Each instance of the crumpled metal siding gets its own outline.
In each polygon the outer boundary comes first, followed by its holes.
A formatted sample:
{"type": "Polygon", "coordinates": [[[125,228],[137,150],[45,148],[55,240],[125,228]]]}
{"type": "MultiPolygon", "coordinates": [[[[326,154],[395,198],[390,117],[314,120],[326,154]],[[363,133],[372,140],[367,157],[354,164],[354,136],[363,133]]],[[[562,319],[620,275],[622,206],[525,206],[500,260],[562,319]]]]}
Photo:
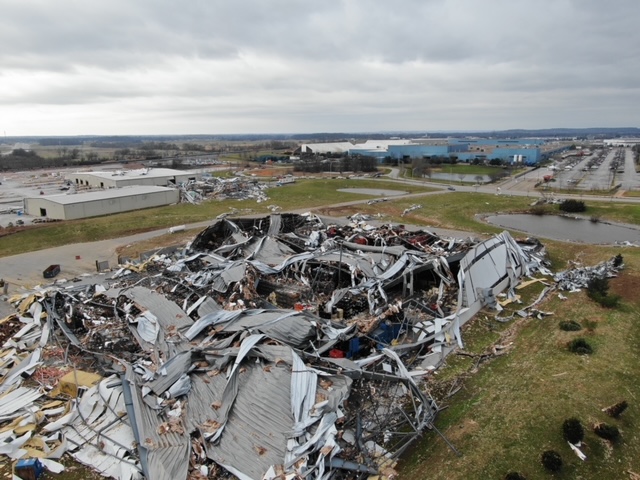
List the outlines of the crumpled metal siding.
{"type": "Polygon", "coordinates": [[[128,367],[124,378],[128,385],[131,395],[133,414],[130,418],[136,424],[137,440],[140,449],[144,450],[142,466],[144,474],[150,479],[159,480],[173,480],[187,478],[189,459],[191,448],[190,437],[170,431],[164,434],[158,433],[160,425],[169,419],[163,414],[159,414],[156,410],[152,410],[143,400],[135,373],[128,367]]]}

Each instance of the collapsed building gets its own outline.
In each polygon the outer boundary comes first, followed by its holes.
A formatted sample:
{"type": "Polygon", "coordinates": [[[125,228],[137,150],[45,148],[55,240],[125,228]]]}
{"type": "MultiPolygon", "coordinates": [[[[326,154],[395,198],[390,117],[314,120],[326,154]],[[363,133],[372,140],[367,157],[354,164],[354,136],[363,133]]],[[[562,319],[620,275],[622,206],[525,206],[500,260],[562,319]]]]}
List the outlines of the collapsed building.
{"type": "Polygon", "coordinates": [[[461,327],[485,306],[499,308],[495,296],[503,292],[512,297],[521,277],[545,270],[542,247],[538,242],[518,243],[506,231],[487,240],[443,238],[424,230],[411,231],[401,226],[329,223],[314,215],[279,214],[255,219],[220,219],[172,256],[158,255],[140,263],[123,265],[104,282],[54,285],[12,299],[18,312],[0,322],[0,453],[12,458],[37,457],[53,470],[61,466],[55,461],[65,452],[109,477],[167,479],[236,477],[241,479],[308,478],[362,478],[372,475],[393,476],[396,459],[435,421],[439,407],[420,382],[443,362],[447,354],[462,344],[461,327]]]}
{"type": "Polygon", "coordinates": [[[237,176],[229,178],[224,178],[208,176],[204,176],[199,180],[194,180],[184,183],[179,186],[182,201],[196,204],[206,199],[226,200],[231,199],[242,200],[249,199],[256,200],[257,204],[269,200],[266,191],[269,187],[268,183],[260,182],[252,178],[237,176]]]}

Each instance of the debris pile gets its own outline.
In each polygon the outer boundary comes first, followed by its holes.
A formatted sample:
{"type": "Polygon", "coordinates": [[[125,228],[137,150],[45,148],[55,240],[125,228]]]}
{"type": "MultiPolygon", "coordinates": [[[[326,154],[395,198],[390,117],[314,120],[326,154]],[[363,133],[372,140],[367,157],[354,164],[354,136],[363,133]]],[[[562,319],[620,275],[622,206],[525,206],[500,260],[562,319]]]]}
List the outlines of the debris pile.
{"type": "Polygon", "coordinates": [[[233,177],[229,178],[211,177],[205,177],[201,180],[197,181],[191,181],[180,186],[181,196],[182,201],[196,204],[207,199],[220,199],[218,200],[233,199],[241,200],[250,199],[255,199],[257,203],[261,203],[269,199],[265,191],[270,187],[267,183],[244,177],[233,177]]]}
{"type": "Polygon", "coordinates": [[[412,204],[411,206],[406,208],[401,215],[402,216],[404,216],[418,209],[422,209],[422,205],[418,204],[412,204]]]}
{"type": "Polygon", "coordinates": [[[200,233],[187,248],[123,266],[102,285],[56,285],[11,300],[17,313],[0,322],[2,349],[0,353],[0,451],[11,458],[57,459],[65,452],[109,477],[171,479],[235,476],[244,479],[296,476],[311,478],[353,478],[369,475],[392,477],[398,456],[434,421],[439,407],[420,385],[420,379],[435,369],[453,349],[462,345],[460,327],[504,290],[510,298],[521,278],[540,270],[539,249],[530,243],[523,248],[506,232],[484,241],[444,238],[423,230],[413,232],[399,226],[372,227],[361,222],[327,224],[315,215],[278,214],[254,219],[221,219],[200,233]]]}
{"type": "Polygon", "coordinates": [[[609,260],[602,262],[594,266],[585,266],[574,263],[570,269],[558,273],[554,275],[554,279],[558,287],[563,290],[574,292],[587,287],[590,281],[596,278],[613,278],[617,276],[618,272],[624,268],[621,257],[614,257],[609,260]]]}

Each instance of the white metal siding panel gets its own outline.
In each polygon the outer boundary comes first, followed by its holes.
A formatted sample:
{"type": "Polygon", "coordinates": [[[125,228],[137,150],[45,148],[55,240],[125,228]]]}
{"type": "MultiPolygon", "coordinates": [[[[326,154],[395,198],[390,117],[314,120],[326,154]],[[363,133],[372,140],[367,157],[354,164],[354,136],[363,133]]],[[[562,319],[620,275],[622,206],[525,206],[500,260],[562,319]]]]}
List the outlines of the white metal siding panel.
{"type": "Polygon", "coordinates": [[[166,205],[178,202],[180,193],[176,190],[167,190],[169,191],[147,193],[142,195],[135,195],[124,197],[98,200],[82,203],[66,205],[66,219],[76,219],[100,216],[166,205]]]}
{"type": "Polygon", "coordinates": [[[24,198],[25,213],[35,217],[42,217],[40,210],[42,208],[46,210],[46,218],[65,220],[63,219],[67,219],[65,216],[65,211],[62,205],[56,203],[46,199],[34,197],[36,198],[24,198]]]}

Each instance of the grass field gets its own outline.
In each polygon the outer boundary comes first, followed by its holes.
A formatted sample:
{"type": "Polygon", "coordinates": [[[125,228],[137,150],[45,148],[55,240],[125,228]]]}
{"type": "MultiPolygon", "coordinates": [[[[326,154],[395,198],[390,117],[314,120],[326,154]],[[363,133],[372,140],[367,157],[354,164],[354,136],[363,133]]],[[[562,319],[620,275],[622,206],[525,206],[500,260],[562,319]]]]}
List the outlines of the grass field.
{"type": "MultiPolygon", "coordinates": [[[[640,254],[632,249],[623,252],[627,268],[620,277],[611,282],[611,290],[624,298],[623,306],[614,310],[604,309],[588,299],[584,292],[569,294],[564,302],[554,293],[539,309],[555,313],[542,319],[519,319],[505,325],[481,316],[465,328],[466,350],[471,353],[484,353],[493,343],[510,346],[508,353],[484,364],[473,375],[474,363],[469,357],[453,356],[433,380],[432,388],[445,385],[460,377],[464,378],[460,392],[441,403],[445,409],[438,418],[437,425],[462,454],[459,458],[434,433],[429,433],[402,462],[401,479],[502,479],[508,471],[518,471],[531,480],[551,477],[540,465],[539,458],[543,450],[554,449],[561,454],[565,463],[562,472],[552,477],[562,479],[615,479],[632,478],[628,472],[640,472],[640,409],[637,404],[640,394],[638,366],[640,358],[640,297],[636,294],[640,281],[640,254]],[[588,458],[587,462],[580,461],[562,438],[561,422],[570,417],[579,417],[586,431],[584,452],[588,458]],[[590,429],[595,422],[606,422],[617,426],[622,433],[622,441],[612,446],[598,437],[590,429]],[[567,352],[566,344],[575,337],[584,337],[595,347],[593,355],[581,356],[567,352]],[[600,409],[624,399],[631,405],[618,421],[607,416],[600,409]],[[558,329],[558,321],[571,318],[582,324],[583,331],[565,332],[558,329]]],[[[552,249],[557,257],[594,261],[607,258],[620,250],[592,247],[568,248],[555,244],[552,249]]],[[[529,301],[535,291],[526,295],[529,301]]]]}
{"type": "MultiPolygon", "coordinates": [[[[342,215],[349,215],[357,212],[383,216],[383,220],[392,222],[417,224],[435,227],[465,230],[481,233],[497,233],[505,229],[484,223],[476,216],[493,213],[521,213],[530,211],[532,199],[528,197],[486,194],[467,192],[456,192],[443,195],[433,195],[418,199],[399,199],[375,205],[360,205],[341,209],[329,208],[323,210],[325,214],[342,215]],[[414,211],[403,217],[401,215],[403,210],[414,204],[422,204],[422,208],[414,211]]],[[[603,221],[605,220],[625,223],[640,224],[640,206],[602,202],[590,202],[584,199],[588,210],[580,215],[593,216],[603,221]]],[[[550,213],[560,213],[557,205],[547,205],[544,209],[550,213]]]]}

